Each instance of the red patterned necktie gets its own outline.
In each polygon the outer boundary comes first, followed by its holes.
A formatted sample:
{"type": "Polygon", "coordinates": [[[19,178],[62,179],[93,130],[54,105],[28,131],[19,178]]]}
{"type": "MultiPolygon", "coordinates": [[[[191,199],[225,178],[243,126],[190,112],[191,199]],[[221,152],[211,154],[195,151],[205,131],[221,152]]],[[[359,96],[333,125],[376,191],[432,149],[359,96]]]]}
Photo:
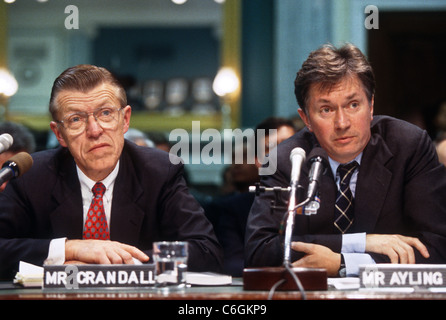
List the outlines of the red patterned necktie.
{"type": "Polygon", "coordinates": [[[97,182],[92,189],[94,196],[89,209],[87,215],[84,228],[83,237],[84,239],[88,239],[109,240],[109,230],[103,204],[103,195],[106,189],[104,185],[100,182],[97,182]]]}

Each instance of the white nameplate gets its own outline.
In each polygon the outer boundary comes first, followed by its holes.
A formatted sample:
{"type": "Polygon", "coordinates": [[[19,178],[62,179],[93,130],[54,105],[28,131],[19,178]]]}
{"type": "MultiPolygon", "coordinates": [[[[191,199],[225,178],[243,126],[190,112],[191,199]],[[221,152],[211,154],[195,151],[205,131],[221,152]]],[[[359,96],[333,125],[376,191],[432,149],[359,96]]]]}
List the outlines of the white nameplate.
{"type": "Polygon", "coordinates": [[[371,289],[376,288],[418,288],[422,289],[437,288],[446,288],[446,265],[441,264],[377,264],[375,265],[364,265],[359,267],[360,288],[367,288],[371,289]]]}
{"type": "Polygon", "coordinates": [[[43,288],[60,288],[69,289],[92,288],[109,288],[116,287],[120,288],[149,287],[154,286],[155,282],[155,264],[145,264],[141,265],[78,265],[44,266],[43,288]]]}

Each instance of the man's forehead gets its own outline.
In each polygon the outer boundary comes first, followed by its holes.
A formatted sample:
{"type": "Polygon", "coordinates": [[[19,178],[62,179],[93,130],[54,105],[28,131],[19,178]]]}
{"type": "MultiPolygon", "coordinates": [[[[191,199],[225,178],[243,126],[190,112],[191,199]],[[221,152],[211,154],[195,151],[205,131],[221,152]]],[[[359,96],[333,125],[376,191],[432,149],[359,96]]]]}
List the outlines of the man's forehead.
{"type": "Polygon", "coordinates": [[[366,93],[359,78],[355,77],[345,77],[336,83],[327,83],[321,82],[315,83],[310,86],[309,95],[312,100],[316,102],[329,102],[331,97],[334,95],[338,95],[341,96],[347,100],[352,99],[366,93]]]}
{"type": "Polygon", "coordinates": [[[78,90],[74,90],[70,89],[62,90],[58,93],[57,98],[58,104],[62,107],[66,107],[78,105],[90,104],[117,103],[119,99],[118,98],[118,92],[117,88],[109,84],[101,84],[85,92],[78,90]]]}
{"type": "MultiPolygon", "coordinates": [[[[341,90],[340,91],[341,92],[340,94],[343,99],[344,97],[344,100],[351,100],[359,97],[361,94],[359,90],[345,92],[341,90]]],[[[325,94],[327,95],[321,94],[323,95],[317,95],[314,100],[315,102],[322,103],[328,103],[331,101],[330,96],[330,92],[329,92],[325,94]]]]}

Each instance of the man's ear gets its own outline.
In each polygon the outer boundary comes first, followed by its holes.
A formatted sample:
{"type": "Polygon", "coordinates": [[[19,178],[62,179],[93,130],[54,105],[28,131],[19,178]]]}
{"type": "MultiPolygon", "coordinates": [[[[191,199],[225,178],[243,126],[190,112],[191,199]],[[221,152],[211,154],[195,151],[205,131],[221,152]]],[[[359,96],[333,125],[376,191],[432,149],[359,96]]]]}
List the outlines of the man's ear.
{"type": "Polygon", "coordinates": [[[51,121],[50,126],[51,130],[52,130],[56,137],[59,142],[59,144],[63,147],[67,147],[67,145],[64,138],[59,129],[58,125],[55,121],[51,121]]]}
{"type": "Polygon", "coordinates": [[[301,118],[310,131],[312,131],[311,124],[310,125],[309,120],[305,112],[300,108],[299,107],[298,112],[301,118]]]}
{"type": "Polygon", "coordinates": [[[126,133],[130,127],[131,110],[131,106],[127,105],[124,109],[124,116],[123,114],[124,119],[124,123],[123,132],[126,133]]]}

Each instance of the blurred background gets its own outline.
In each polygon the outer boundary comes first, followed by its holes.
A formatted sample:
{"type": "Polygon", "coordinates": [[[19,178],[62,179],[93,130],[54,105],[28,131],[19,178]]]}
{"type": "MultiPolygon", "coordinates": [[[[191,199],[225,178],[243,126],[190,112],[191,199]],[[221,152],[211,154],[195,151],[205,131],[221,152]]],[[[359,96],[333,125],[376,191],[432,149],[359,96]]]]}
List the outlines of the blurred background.
{"type": "MultiPolygon", "coordinates": [[[[37,150],[54,147],[55,143],[49,128],[48,101],[53,80],[67,67],[85,62],[103,66],[115,73],[125,86],[133,110],[131,126],[146,134],[156,147],[168,149],[175,141],[168,141],[171,129],[182,128],[189,132],[189,144],[200,140],[200,135],[191,133],[192,121],[200,121],[200,129],[253,128],[266,118],[272,116],[293,119],[298,129],[302,126],[297,114],[298,106],[294,98],[293,83],[296,73],[310,52],[327,42],[337,45],[350,42],[358,46],[369,58],[375,70],[377,81],[374,114],[385,114],[405,119],[427,130],[434,140],[446,127],[446,0],[189,0],[0,0],[0,67],[6,75],[0,74],[0,114],[1,120],[18,122],[29,128],[35,137],[37,150]],[[371,13],[364,10],[371,3],[379,10],[371,28],[364,23],[371,13]],[[223,68],[228,68],[233,77],[216,77],[223,68]]],[[[186,166],[189,183],[199,190],[214,190],[222,185],[225,165],[190,164],[186,166]]]]}

